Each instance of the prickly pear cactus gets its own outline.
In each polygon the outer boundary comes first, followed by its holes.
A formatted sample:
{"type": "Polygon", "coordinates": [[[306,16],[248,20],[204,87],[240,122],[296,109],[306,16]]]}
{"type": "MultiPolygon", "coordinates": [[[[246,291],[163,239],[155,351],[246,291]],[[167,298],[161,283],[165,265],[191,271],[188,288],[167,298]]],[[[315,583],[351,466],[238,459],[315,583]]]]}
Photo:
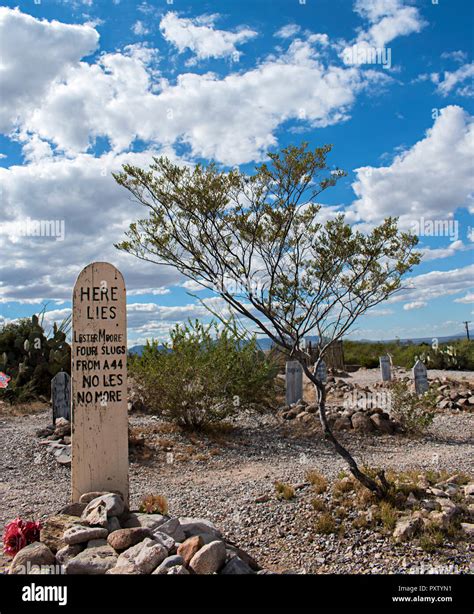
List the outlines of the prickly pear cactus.
{"type": "Polygon", "coordinates": [[[31,319],[23,319],[16,323],[8,324],[0,330],[0,369],[12,378],[7,389],[0,391],[1,398],[11,401],[29,401],[41,395],[50,397],[50,385],[52,377],[61,370],[70,373],[71,350],[66,340],[66,333],[55,324],[48,340],[46,336],[42,324],[37,315],[33,315],[31,319]]]}

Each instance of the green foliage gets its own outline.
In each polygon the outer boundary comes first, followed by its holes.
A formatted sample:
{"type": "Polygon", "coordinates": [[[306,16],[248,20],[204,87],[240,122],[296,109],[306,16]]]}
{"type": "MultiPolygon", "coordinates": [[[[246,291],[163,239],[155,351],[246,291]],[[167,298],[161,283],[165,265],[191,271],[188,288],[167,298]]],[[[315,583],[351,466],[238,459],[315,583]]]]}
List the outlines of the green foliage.
{"type": "Polygon", "coordinates": [[[142,390],[145,403],[151,410],[182,426],[197,429],[225,419],[245,408],[256,405],[268,404],[273,398],[276,369],[269,359],[258,348],[255,336],[246,342],[238,332],[232,320],[220,331],[216,321],[206,326],[197,320],[175,328],[170,332],[171,342],[160,348],[156,342],[149,343],[145,346],[142,356],[130,356],[129,361],[130,373],[142,390]]]}
{"type": "Polygon", "coordinates": [[[345,364],[357,364],[367,368],[374,368],[379,366],[379,357],[388,353],[392,355],[393,365],[411,369],[419,357],[429,369],[435,369],[474,370],[474,343],[466,340],[460,340],[441,344],[434,347],[426,343],[376,342],[367,342],[347,341],[343,342],[345,364]]]}
{"type": "Polygon", "coordinates": [[[69,323],[68,318],[58,327],[55,323],[48,339],[43,328],[43,319],[34,314],[31,319],[27,318],[5,325],[0,332],[0,369],[12,378],[7,389],[0,390],[0,397],[11,402],[28,402],[42,395],[49,397],[51,390],[51,380],[58,372],[63,371],[70,373],[71,352],[69,345],[66,341],[66,333],[69,323]]]}
{"type": "Polygon", "coordinates": [[[409,385],[404,379],[396,382],[392,385],[390,393],[391,397],[391,414],[393,418],[397,419],[408,433],[418,434],[424,431],[430,426],[433,421],[435,413],[434,409],[436,405],[436,389],[431,389],[424,394],[420,395],[410,389],[409,385]]]}
{"type": "Polygon", "coordinates": [[[291,352],[305,335],[320,331],[329,340],[341,337],[364,311],[386,299],[401,286],[401,276],[419,262],[419,254],[412,252],[418,239],[410,234],[399,231],[396,218],[389,218],[366,235],[347,223],[343,215],[325,221],[316,202],[319,194],[345,176],[344,172],[328,165],[326,159],[332,148],[329,144],[311,151],[306,142],[268,155],[268,162],[256,167],[254,174],[248,176],[235,169],[229,172],[220,171],[216,165],[181,167],[164,157],[154,159],[148,171],[127,164],[114,178],[148,209],[149,216],[131,224],[125,240],[115,247],[154,263],[171,265],[186,276],[220,295],[236,313],[251,320],[280,346],[291,352]],[[268,319],[277,332],[271,334],[268,319]]]}

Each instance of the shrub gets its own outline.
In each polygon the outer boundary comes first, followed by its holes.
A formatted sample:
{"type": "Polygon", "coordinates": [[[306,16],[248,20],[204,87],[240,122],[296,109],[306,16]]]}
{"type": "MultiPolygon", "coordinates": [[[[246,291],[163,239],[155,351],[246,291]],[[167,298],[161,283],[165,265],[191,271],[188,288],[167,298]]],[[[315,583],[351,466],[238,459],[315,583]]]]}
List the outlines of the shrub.
{"type": "Polygon", "coordinates": [[[155,342],[147,343],[141,356],[133,356],[129,358],[130,373],[142,391],[145,403],[152,411],[184,427],[200,429],[210,424],[226,419],[242,409],[271,403],[274,397],[276,369],[271,361],[258,349],[256,337],[246,341],[238,331],[234,321],[229,321],[222,331],[215,322],[206,326],[197,320],[175,328],[170,332],[171,342],[161,347],[155,342]]]}
{"type": "Polygon", "coordinates": [[[310,502],[312,506],[315,511],[323,511],[327,509],[325,501],[319,497],[315,497],[310,502]]]}
{"type": "Polygon", "coordinates": [[[277,498],[281,500],[289,500],[295,498],[295,492],[294,488],[290,485],[282,482],[277,481],[275,484],[275,490],[277,494],[277,498]]]}
{"type": "Polygon", "coordinates": [[[424,394],[420,395],[410,389],[406,381],[401,380],[394,383],[391,388],[391,413],[393,418],[397,419],[408,433],[418,434],[424,431],[430,426],[433,421],[435,413],[434,408],[436,404],[436,391],[432,389],[424,394]]]}
{"type": "Polygon", "coordinates": [[[324,512],[318,516],[315,522],[315,531],[320,534],[328,534],[336,532],[337,527],[336,522],[334,518],[330,512],[324,512]]]}
{"type": "Polygon", "coordinates": [[[390,503],[386,501],[382,501],[379,509],[380,519],[382,524],[388,531],[392,531],[395,527],[397,521],[398,515],[397,511],[390,503]]]}
{"type": "Polygon", "coordinates": [[[160,514],[164,515],[168,513],[168,503],[166,497],[159,495],[153,495],[151,494],[144,497],[141,502],[139,506],[139,511],[143,513],[154,514],[160,514]]]}
{"type": "Polygon", "coordinates": [[[328,484],[326,478],[322,474],[315,470],[309,470],[306,474],[306,478],[311,484],[315,493],[320,494],[326,491],[328,484]]]}

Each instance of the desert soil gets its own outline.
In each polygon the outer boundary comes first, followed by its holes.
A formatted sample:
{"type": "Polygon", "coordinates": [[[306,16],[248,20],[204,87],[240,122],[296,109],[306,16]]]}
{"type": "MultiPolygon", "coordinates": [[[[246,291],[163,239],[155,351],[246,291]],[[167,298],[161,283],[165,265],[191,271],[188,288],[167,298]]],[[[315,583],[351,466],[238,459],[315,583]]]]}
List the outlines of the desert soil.
{"type": "MultiPolygon", "coordinates": [[[[137,507],[141,498],[149,493],[166,495],[171,515],[200,516],[213,520],[229,539],[251,553],[263,566],[272,570],[305,573],[419,573],[430,571],[472,573],[473,547],[467,543],[447,545],[441,551],[427,554],[414,544],[394,544],[389,535],[384,536],[369,529],[352,529],[349,522],[345,535],[318,535],[312,528],[316,513],[310,503],[313,494],[304,477],[309,469],[316,469],[329,478],[335,478],[346,465],[321,436],[309,435],[294,424],[283,424],[270,413],[238,419],[233,430],[202,435],[184,434],[153,416],[130,415],[132,432],[143,438],[143,444],[131,447],[130,479],[131,507],[137,507]],[[281,481],[296,486],[296,497],[289,501],[279,501],[275,495],[274,481],[281,481]]],[[[51,411],[46,407],[29,415],[10,415],[4,409],[0,413],[0,529],[16,517],[41,519],[57,511],[69,501],[70,467],[60,466],[34,433],[50,423],[51,411]]],[[[461,471],[474,474],[474,413],[438,413],[428,432],[420,438],[412,439],[405,436],[369,435],[342,432],[339,437],[361,464],[398,470],[413,469],[443,469],[453,473],[461,471]]],[[[366,386],[379,380],[378,369],[352,373],[350,380],[366,386]]],[[[431,372],[430,379],[439,375],[474,381],[474,373],[431,372]]],[[[305,386],[305,398],[310,402],[313,393],[309,386],[305,386]]],[[[0,558],[0,570],[5,568],[6,560],[0,558]]]]}

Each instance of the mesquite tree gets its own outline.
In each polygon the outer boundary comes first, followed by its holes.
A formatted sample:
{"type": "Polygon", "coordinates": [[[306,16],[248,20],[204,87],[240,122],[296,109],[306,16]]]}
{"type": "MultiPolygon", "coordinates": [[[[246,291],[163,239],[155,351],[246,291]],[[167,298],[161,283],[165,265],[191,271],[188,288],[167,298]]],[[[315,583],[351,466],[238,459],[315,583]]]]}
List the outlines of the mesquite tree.
{"type": "Polygon", "coordinates": [[[253,175],[248,176],[235,169],[229,172],[221,171],[213,164],[191,168],[176,165],[166,158],[155,158],[148,171],[127,164],[114,176],[117,182],[129,190],[136,200],[148,209],[148,217],[131,224],[125,240],[116,247],[144,260],[175,267],[180,273],[221,297],[234,313],[255,325],[292,359],[299,361],[306,375],[316,388],[321,422],[325,434],[340,455],[346,460],[353,475],[379,497],[384,497],[388,486],[382,471],[376,480],[362,472],[348,450],[340,444],[330,428],[325,414],[326,394],[325,385],[316,378],[316,370],[330,343],[341,338],[364,312],[389,297],[401,287],[401,278],[420,259],[413,249],[417,242],[416,237],[400,231],[395,218],[389,218],[368,233],[363,233],[348,224],[342,214],[323,221],[321,207],[315,200],[322,191],[335,184],[346,173],[328,168],[326,158],[332,147],[328,145],[311,151],[304,143],[269,155],[269,162],[257,166],[253,175]],[[312,370],[302,341],[309,333],[318,335],[317,360],[312,370]]]}

